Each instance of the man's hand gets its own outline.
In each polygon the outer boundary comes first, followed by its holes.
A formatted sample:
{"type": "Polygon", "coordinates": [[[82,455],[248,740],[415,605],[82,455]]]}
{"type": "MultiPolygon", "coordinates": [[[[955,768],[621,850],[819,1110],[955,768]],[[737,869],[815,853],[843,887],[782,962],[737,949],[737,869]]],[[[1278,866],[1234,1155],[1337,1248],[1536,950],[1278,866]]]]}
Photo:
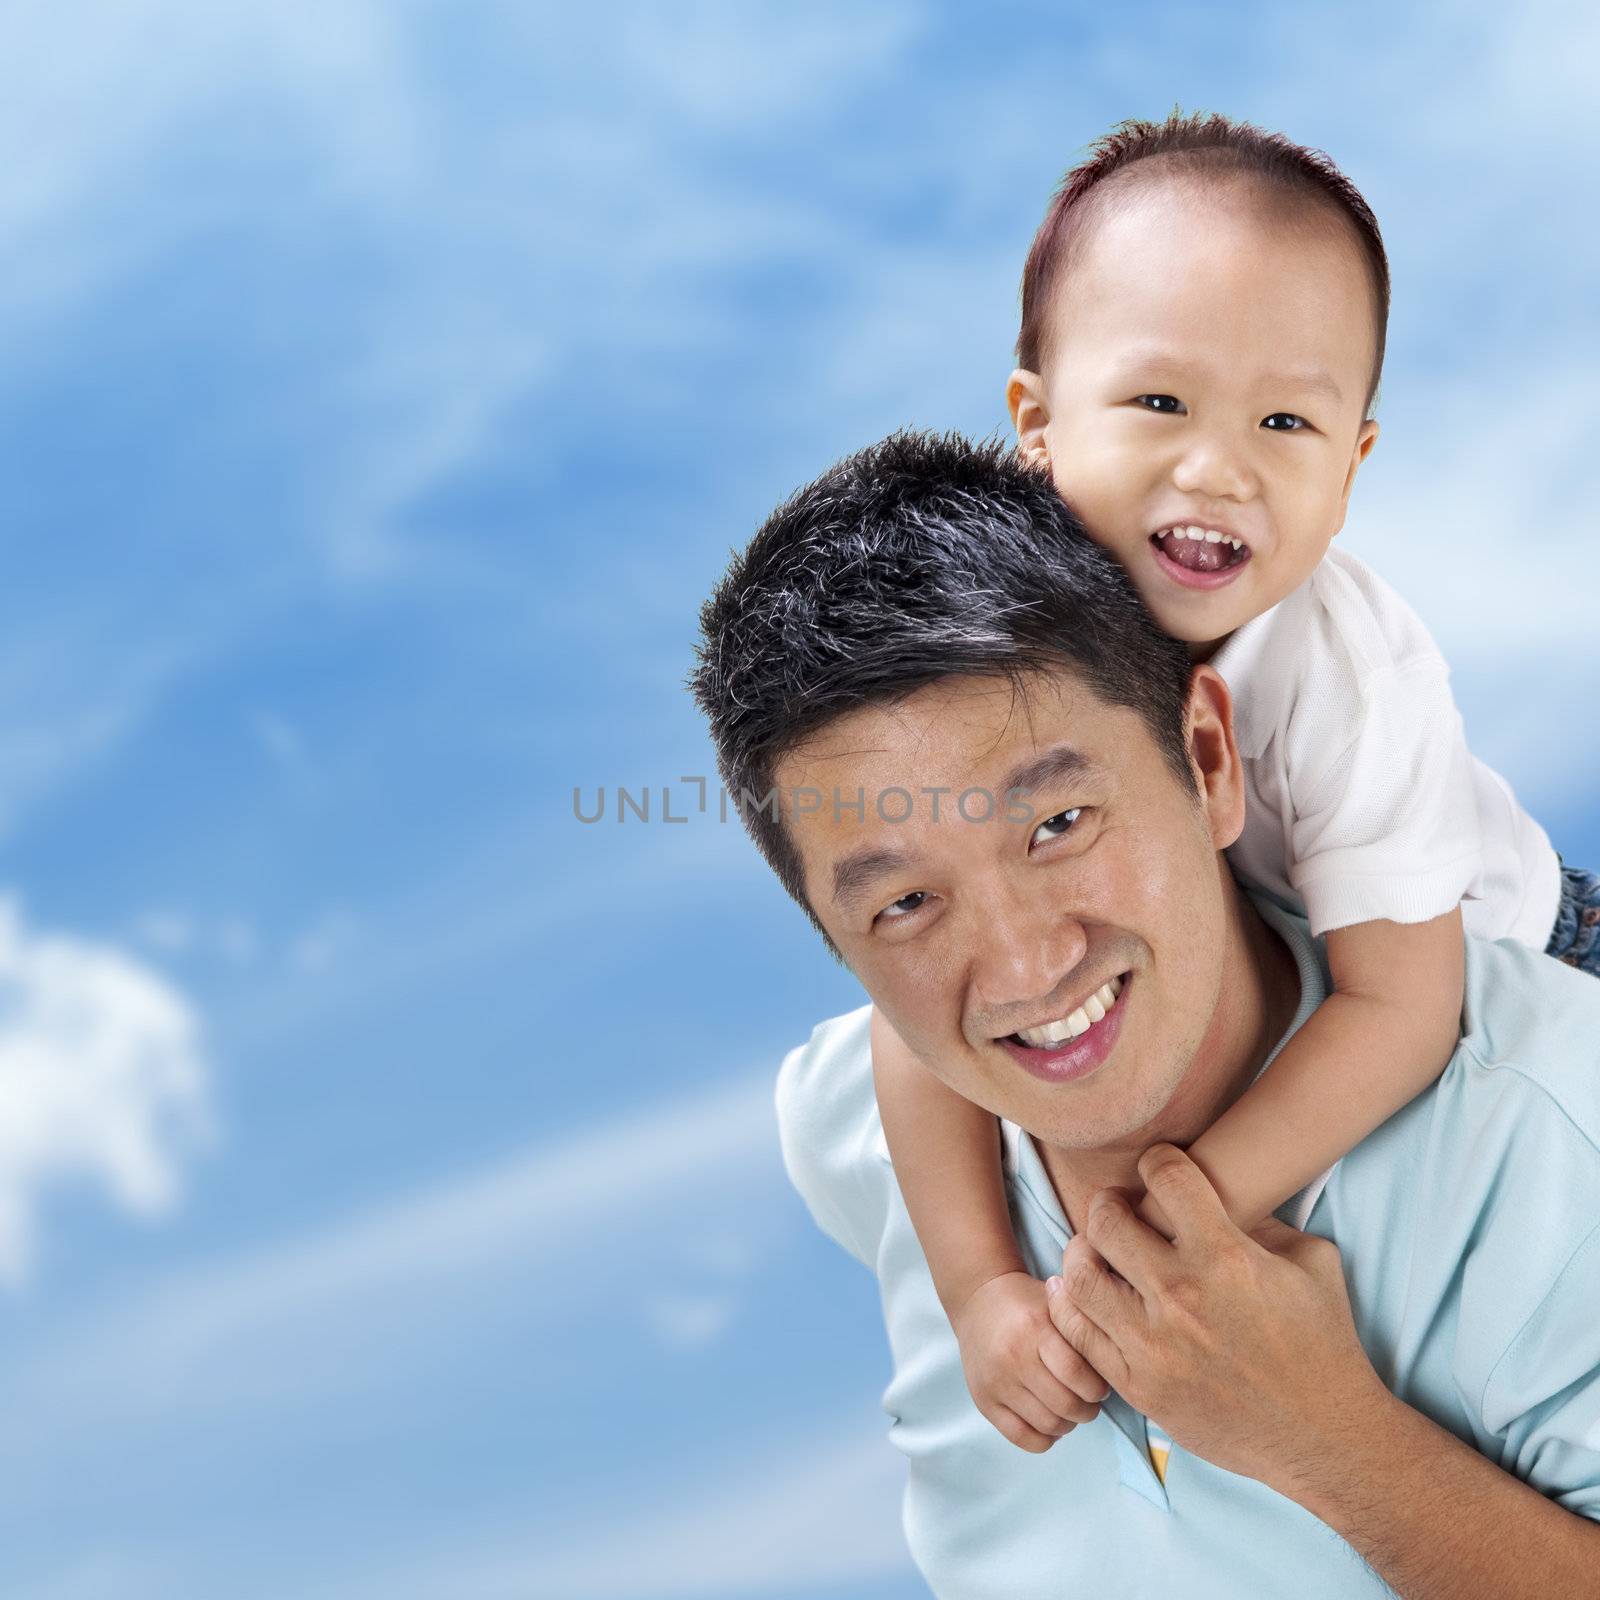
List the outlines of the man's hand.
{"type": "Polygon", "coordinates": [[[1066,1341],[1052,1323],[1044,1286],[1028,1273],[1012,1272],[993,1278],[974,1291],[953,1320],[969,1390],[980,1412],[1008,1441],[1029,1452],[1042,1453],[1079,1423],[1096,1417],[1109,1386],[1066,1341]]]}
{"type": "Polygon", "coordinates": [[[1336,1246],[1269,1219],[1248,1236],[1236,1229],[1202,1171],[1173,1145],[1156,1145],[1140,1157],[1139,1174],[1175,1232],[1170,1243],[1136,1215],[1125,1193],[1102,1189],[1090,1201],[1085,1228],[1068,1243],[1060,1279],[1049,1280],[1050,1317],[1064,1338],[1131,1403],[1163,1427],[1180,1446],[1217,1465],[1279,1487],[1303,1470],[1307,1459],[1389,1399],[1356,1336],[1336,1246]]]}

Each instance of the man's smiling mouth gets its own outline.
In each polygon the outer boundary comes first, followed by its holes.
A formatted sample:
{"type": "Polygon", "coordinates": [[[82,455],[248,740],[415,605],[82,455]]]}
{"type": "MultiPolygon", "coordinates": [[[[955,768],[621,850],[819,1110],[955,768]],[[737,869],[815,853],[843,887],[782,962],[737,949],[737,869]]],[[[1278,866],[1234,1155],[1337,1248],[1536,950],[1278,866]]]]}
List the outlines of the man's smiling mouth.
{"type": "Polygon", "coordinates": [[[1021,1046],[1037,1049],[1053,1049],[1065,1041],[1077,1038],[1085,1034],[1114,1008],[1125,981],[1125,975],[1117,975],[1088,997],[1080,1006],[1061,1018],[1015,1032],[1005,1037],[1021,1046]]]}
{"type": "Polygon", "coordinates": [[[1126,971],[1103,985],[1066,1016],[1023,1029],[995,1041],[1014,1063],[1031,1076],[1054,1086],[1092,1075],[1108,1058],[1116,1046],[1127,1007],[1126,996],[1133,974],[1126,971]]]}
{"type": "Polygon", "coordinates": [[[1151,543],[1172,562],[1190,572],[1213,573],[1241,565],[1250,559],[1251,551],[1241,538],[1224,531],[1195,524],[1171,526],[1150,535],[1151,543]]]}

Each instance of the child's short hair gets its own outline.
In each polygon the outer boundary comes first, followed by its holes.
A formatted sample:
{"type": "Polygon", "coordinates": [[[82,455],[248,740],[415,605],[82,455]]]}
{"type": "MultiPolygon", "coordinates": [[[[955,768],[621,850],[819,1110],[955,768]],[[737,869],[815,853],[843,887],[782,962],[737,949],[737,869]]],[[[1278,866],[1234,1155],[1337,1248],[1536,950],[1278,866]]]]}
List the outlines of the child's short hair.
{"type": "Polygon", "coordinates": [[[1201,178],[1243,176],[1259,179],[1289,200],[1329,206],[1350,221],[1364,254],[1374,301],[1375,357],[1367,400],[1369,410],[1381,376],[1390,298],[1389,266],[1376,218],[1359,191],[1325,153],[1290,142],[1285,136],[1216,114],[1181,115],[1177,110],[1162,123],[1128,119],[1095,142],[1087,159],[1066,173],[1033,240],[1023,272],[1017,360],[1020,367],[1039,372],[1047,356],[1049,309],[1056,290],[1086,236],[1091,197],[1111,178],[1140,162],[1160,157],[1160,169],[1201,178]]]}

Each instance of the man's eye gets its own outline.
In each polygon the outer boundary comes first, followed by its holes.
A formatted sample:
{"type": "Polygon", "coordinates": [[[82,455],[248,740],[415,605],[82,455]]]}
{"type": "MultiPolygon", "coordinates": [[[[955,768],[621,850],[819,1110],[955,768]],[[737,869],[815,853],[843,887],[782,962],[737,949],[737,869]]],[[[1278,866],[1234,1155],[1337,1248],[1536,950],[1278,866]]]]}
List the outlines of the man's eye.
{"type": "Polygon", "coordinates": [[[1181,414],[1185,411],[1182,403],[1174,396],[1167,394],[1142,394],[1135,397],[1136,403],[1150,410],[1163,414],[1181,414]]]}
{"type": "Polygon", "coordinates": [[[921,908],[929,897],[925,891],[915,891],[899,898],[879,913],[879,918],[883,920],[900,920],[909,916],[921,908]]]}
{"type": "Polygon", "coordinates": [[[1310,426],[1305,419],[1294,413],[1272,413],[1263,420],[1262,426],[1274,431],[1302,431],[1310,426]]]}
{"type": "Polygon", "coordinates": [[[1056,814],[1044,820],[1035,831],[1029,844],[1039,843],[1064,836],[1071,828],[1081,813],[1081,808],[1073,808],[1056,814]]]}

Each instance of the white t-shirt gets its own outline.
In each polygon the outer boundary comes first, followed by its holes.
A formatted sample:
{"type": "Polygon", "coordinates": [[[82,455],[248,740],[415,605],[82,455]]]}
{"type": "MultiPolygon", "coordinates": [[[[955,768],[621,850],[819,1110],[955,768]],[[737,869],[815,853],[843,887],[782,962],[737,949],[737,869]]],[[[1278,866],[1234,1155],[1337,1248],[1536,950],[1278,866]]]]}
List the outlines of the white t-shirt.
{"type": "Polygon", "coordinates": [[[1305,912],[1314,935],[1373,919],[1415,924],[1443,914],[1460,902],[1466,930],[1486,938],[1511,937],[1542,952],[1549,941],[1560,897],[1559,862],[1545,832],[1522,810],[1505,780],[1471,756],[1449,685],[1447,665],[1419,618],[1399,596],[1353,556],[1332,549],[1303,586],[1231,635],[1211,661],[1234,694],[1235,731],[1247,781],[1247,814],[1243,834],[1228,853],[1233,869],[1305,912]]]}

